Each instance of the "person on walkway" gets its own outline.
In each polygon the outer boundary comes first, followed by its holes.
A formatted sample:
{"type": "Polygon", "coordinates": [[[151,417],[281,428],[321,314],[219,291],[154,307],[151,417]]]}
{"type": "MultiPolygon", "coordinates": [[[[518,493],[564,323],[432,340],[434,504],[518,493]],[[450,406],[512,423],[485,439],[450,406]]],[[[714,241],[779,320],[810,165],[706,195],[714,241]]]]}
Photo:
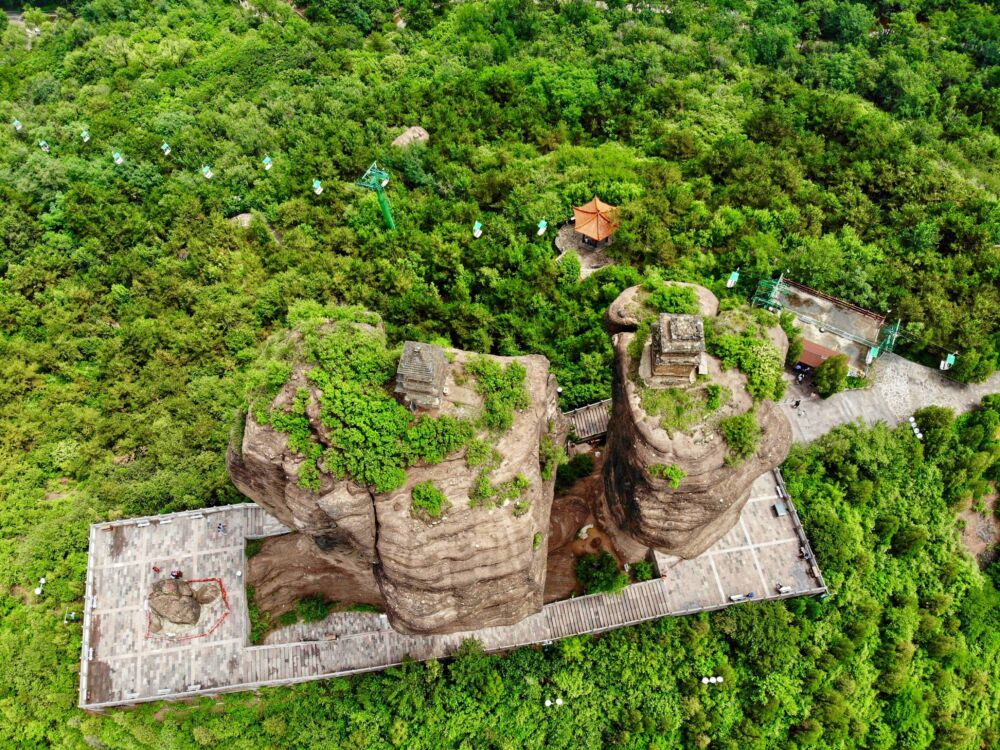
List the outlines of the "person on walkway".
{"type": "Polygon", "coordinates": [[[155,565],[152,566],[152,571],[157,574],[161,572],[161,568],[155,565]]]}
{"type": "Polygon", "coordinates": [[[171,578],[175,579],[180,579],[183,575],[182,571],[178,569],[174,569],[170,573],[171,578]]]}

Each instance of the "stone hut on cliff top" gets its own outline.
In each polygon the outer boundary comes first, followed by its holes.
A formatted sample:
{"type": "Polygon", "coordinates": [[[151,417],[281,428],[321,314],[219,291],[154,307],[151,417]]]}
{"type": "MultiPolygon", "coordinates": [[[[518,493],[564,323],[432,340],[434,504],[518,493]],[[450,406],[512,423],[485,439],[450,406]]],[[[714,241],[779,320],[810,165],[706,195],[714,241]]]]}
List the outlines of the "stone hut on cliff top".
{"type": "Polygon", "coordinates": [[[406,340],[397,369],[395,392],[401,396],[405,404],[413,409],[419,408],[428,409],[439,407],[444,393],[444,385],[448,367],[448,361],[442,348],[434,345],[406,340]]]}
{"type": "Polygon", "coordinates": [[[674,314],[661,314],[653,330],[650,350],[652,375],[671,384],[689,384],[695,381],[705,348],[703,320],[698,315],[674,314]]]}

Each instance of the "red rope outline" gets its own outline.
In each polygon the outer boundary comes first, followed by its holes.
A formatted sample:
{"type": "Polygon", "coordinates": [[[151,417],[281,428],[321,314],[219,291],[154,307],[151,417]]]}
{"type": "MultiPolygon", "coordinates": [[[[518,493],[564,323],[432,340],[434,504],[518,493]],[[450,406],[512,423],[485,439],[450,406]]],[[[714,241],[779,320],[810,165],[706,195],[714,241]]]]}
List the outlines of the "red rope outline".
{"type": "Polygon", "coordinates": [[[144,638],[172,642],[180,642],[192,640],[210,635],[220,626],[231,613],[231,608],[228,599],[227,590],[221,578],[213,577],[198,579],[189,579],[185,582],[191,584],[205,582],[214,582],[219,586],[222,600],[225,608],[222,614],[208,631],[185,636],[175,637],[159,635],[151,632],[151,626],[153,615],[152,611],[147,608],[147,629],[144,638]]]}

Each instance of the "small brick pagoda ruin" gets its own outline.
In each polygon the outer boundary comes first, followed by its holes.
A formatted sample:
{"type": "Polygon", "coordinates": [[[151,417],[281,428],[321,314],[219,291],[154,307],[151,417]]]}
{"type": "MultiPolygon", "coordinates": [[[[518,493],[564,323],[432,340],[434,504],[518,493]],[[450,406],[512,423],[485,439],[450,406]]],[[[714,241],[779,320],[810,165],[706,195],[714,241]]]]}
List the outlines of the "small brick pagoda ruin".
{"type": "Polygon", "coordinates": [[[406,341],[398,366],[395,392],[401,395],[403,402],[412,409],[430,409],[439,407],[445,390],[445,382],[448,366],[448,361],[442,348],[431,344],[406,341]]]}
{"type": "Polygon", "coordinates": [[[661,314],[652,332],[652,344],[650,348],[651,366],[652,375],[667,384],[689,384],[695,382],[705,349],[705,342],[703,322],[699,316],[682,314],[661,314]]]}

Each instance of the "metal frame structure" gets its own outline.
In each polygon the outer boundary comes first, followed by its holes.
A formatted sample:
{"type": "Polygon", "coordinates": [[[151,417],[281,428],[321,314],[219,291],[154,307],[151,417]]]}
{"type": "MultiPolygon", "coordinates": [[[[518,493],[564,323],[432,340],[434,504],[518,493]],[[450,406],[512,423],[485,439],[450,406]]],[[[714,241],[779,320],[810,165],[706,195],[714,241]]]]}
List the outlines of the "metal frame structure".
{"type": "MultiPolygon", "coordinates": [[[[828,300],[870,317],[877,317],[872,313],[857,306],[805,286],[786,282],[782,274],[776,279],[761,279],[751,300],[751,305],[764,307],[772,311],[784,310],[784,306],[780,301],[781,294],[801,289],[820,298],[828,300]]],[[[798,318],[848,340],[870,348],[869,363],[881,355],[892,352],[901,334],[901,321],[888,325],[884,325],[884,317],[876,316],[882,321],[877,340],[872,340],[839,328],[826,321],[819,320],[797,311],[793,311],[798,318]]]]}

